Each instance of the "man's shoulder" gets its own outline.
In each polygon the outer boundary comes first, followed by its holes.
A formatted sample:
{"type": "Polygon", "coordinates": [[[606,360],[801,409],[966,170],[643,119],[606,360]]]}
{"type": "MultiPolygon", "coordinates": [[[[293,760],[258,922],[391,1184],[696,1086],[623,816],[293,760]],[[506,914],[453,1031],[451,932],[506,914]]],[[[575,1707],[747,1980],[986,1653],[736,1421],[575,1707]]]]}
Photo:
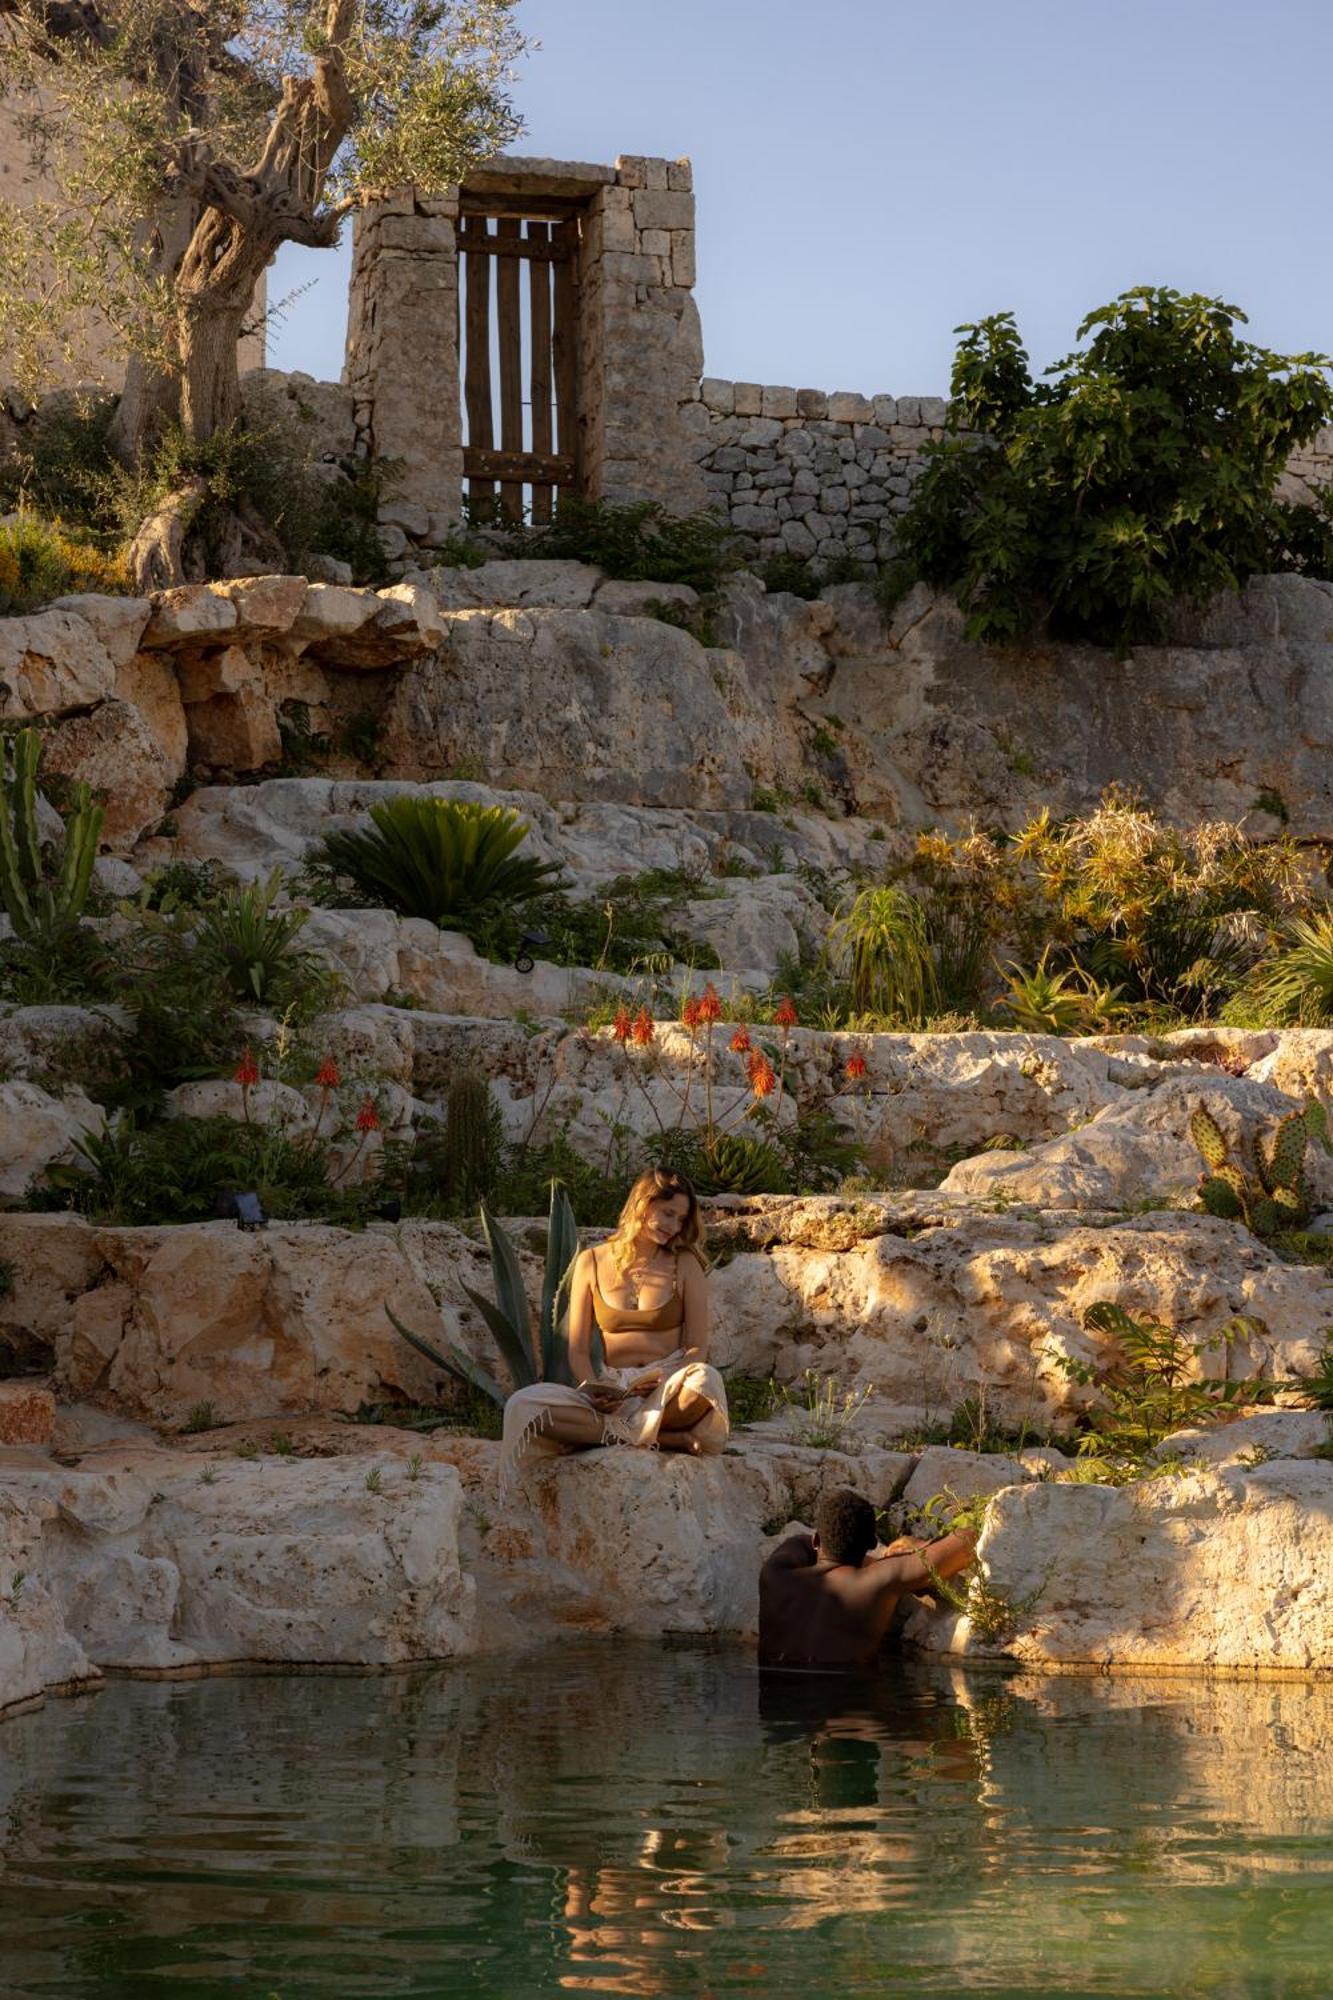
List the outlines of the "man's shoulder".
{"type": "Polygon", "coordinates": [[[811,1569],[816,1565],[817,1557],[812,1536],[804,1533],[798,1533],[787,1537],[769,1554],[762,1567],[761,1576],[775,1573],[811,1569]]]}

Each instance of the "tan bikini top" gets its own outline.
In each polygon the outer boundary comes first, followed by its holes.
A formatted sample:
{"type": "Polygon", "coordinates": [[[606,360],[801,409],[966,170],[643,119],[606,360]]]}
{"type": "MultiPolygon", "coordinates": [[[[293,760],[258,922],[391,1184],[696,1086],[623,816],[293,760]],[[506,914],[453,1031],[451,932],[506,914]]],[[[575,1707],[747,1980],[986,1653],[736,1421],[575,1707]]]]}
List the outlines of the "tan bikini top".
{"type": "Polygon", "coordinates": [[[598,1326],[603,1333],[616,1333],[632,1331],[669,1332],[679,1329],[684,1323],[684,1307],[680,1296],[679,1273],[679,1252],[675,1257],[672,1294],[653,1308],[627,1308],[614,1305],[605,1298],[601,1289],[596,1252],[591,1250],[593,1310],[598,1326]]]}

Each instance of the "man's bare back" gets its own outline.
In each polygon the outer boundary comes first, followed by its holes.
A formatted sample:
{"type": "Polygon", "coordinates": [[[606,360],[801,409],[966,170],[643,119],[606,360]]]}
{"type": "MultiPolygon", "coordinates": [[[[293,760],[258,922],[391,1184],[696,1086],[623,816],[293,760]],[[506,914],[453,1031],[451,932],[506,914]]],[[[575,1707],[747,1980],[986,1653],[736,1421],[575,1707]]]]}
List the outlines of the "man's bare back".
{"type": "Polygon", "coordinates": [[[901,1596],[929,1590],[934,1582],[958,1573],[973,1559],[976,1544],[970,1534],[954,1533],[930,1542],[901,1540],[886,1550],[865,1547],[867,1530],[859,1525],[854,1501],[869,1517],[873,1540],[873,1511],[857,1496],[842,1492],[821,1503],[821,1536],[792,1535],[767,1559],[760,1576],[760,1665],[772,1667],[849,1670],[872,1668],[901,1596]]]}

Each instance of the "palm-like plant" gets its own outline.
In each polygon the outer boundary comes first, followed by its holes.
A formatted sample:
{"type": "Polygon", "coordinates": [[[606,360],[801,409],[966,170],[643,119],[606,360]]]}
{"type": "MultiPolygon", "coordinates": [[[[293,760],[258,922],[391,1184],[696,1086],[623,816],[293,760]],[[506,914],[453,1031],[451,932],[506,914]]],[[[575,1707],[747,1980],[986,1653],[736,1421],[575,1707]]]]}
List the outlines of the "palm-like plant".
{"type": "Polygon", "coordinates": [[[194,927],[193,950],[200,965],[221,974],[231,995],[239,1002],[282,1007],[313,980],[326,976],[315,954],[296,948],[295,940],[308,921],[309,911],[294,909],[279,911],[274,907],[282,886],[281,871],[275,870],[265,882],[230,886],[216,900],[205,906],[194,927]]]}
{"type": "MultiPolygon", "coordinates": [[[[492,1266],[494,1302],[467,1286],[464,1290],[489,1327],[515,1390],[543,1380],[572,1384],[574,1379],[569,1357],[568,1309],[570,1272],[579,1248],[577,1226],[567,1192],[559,1181],[552,1182],[540,1317],[535,1339],[530,1306],[513,1242],[483,1201],[480,1214],[492,1266]]],[[[508,1394],[493,1374],[454,1343],[442,1350],[407,1328],[389,1306],[385,1311],[397,1331],[418,1351],[457,1380],[501,1406],[508,1394]]],[[[594,1327],[592,1360],[595,1373],[603,1366],[599,1335],[594,1327]]]]}
{"type": "Polygon", "coordinates": [[[495,909],[522,903],[554,887],[559,865],[515,855],[530,829],[520,816],[503,807],[440,798],[399,795],[371,808],[371,826],[327,834],[316,857],[321,864],[350,879],[362,891],[404,914],[470,932],[495,909]]]}
{"type": "Polygon", "coordinates": [[[1249,990],[1265,1016],[1278,1024],[1325,1025],[1333,1021],[1333,911],[1322,910],[1307,918],[1294,918],[1287,924],[1283,940],[1272,960],[1255,974],[1249,990]]]}
{"type": "Polygon", "coordinates": [[[906,1026],[920,1026],[935,1008],[938,995],[937,973],[922,905],[903,888],[890,885],[862,889],[830,928],[829,949],[846,967],[850,984],[852,1009],[859,1013],[875,1013],[899,1020],[906,1026]]]}

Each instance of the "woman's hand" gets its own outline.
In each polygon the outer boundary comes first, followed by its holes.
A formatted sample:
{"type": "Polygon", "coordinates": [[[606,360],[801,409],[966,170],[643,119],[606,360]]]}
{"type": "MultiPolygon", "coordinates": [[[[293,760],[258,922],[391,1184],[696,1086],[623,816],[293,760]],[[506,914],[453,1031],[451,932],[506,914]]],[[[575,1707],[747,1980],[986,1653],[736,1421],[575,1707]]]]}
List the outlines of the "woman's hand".
{"type": "Polygon", "coordinates": [[[617,1383],[600,1380],[588,1380],[579,1385],[581,1393],[587,1396],[593,1407],[598,1413],[608,1413],[620,1407],[630,1392],[617,1383]]]}
{"type": "Polygon", "coordinates": [[[633,1377],[628,1386],[628,1393],[636,1397],[650,1395],[660,1386],[663,1378],[662,1368],[650,1368],[633,1377]]]}

